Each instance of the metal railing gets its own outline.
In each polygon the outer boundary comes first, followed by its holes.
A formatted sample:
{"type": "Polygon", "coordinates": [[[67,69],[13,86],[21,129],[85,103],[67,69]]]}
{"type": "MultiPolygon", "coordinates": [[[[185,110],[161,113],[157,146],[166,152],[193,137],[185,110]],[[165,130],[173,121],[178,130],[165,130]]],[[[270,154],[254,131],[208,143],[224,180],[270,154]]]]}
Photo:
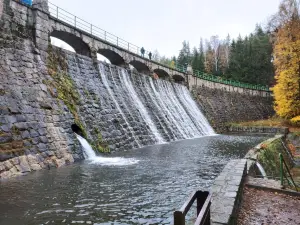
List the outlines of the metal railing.
{"type": "MultiPolygon", "coordinates": [[[[57,6],[50,2],[49,3],[49,11],[51,16],[72,26],[96,37],[109,43],[128,51],[141,56],[141,48],[116,36],[78,17],[57,6]]],[[[195,69],[193,71],[193,76],[202,79],[210,81],[243,88],[264,91],[269,91],[269,87],[264,85],[255,85],[236,81],[205,73],[195,69]]],[[[159,64],[167,67],[171,69],[176,70],[183,73],[187,73],[187,66],[181,65],[174,62],[173,64],[163,64],[158,60],[151,60],[159,64]]],[[[143,55],[148,55],[150,51],[145,50],[145,54],[143,55]]]]}
{"type": "Polygon", "coordinates": [[[195,191],[184,204],[181,208],[180,210],[174,212],[174,225],[185,225],[186,221],[185,217],[196,199],[197,203],[197,217],[196,221],[193,225],[210,225],[210,212],[211,198],[212,196],[210,192],[195,191]]]}
{"type": "Polygon", "coordinates": [[[292,176],[286,163],[284,159],[282,154],[280,152],[279,156],[280,160],[280,174],[281,186],[285,185],[284,184],[284,178],[286,179],[289,185],[289,186],[294,187],[297,192],[298,192],[298,188],[294,181],[292,176]]]}

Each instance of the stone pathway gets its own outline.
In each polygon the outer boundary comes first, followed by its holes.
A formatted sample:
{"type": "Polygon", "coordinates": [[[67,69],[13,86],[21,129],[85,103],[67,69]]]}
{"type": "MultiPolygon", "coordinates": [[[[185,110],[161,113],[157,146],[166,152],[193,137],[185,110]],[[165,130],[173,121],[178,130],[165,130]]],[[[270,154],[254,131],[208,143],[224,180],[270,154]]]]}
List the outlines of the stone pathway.
{"type": "Polygon", "coordinates": [[[275,192],[271,192],[248,187],[245,186],[243,190],[243,199],[240,210],[238,215],[237,224],[240,225],[268,225],[272,224],[277,225],[300,225],[300,197],[292,196],[280,193],[275,192]]]}

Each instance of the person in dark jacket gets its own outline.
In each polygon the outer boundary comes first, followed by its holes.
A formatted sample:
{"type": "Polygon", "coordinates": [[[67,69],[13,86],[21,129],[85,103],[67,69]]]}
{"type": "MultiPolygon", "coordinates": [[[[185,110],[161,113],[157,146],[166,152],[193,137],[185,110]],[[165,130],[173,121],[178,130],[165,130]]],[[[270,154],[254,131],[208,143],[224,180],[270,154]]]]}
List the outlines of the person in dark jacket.
{"type": "Polygon", "coordinates": [[[152,53],[150,51],[148,55],[150,60],[152,59],[152,53]]]}
{"type": "Polygon", "coordinates": [[[146,50],[142,47],[140,51],[141,51],[142,58],[143,56],[144,58],[145,51],[146,50]]]}

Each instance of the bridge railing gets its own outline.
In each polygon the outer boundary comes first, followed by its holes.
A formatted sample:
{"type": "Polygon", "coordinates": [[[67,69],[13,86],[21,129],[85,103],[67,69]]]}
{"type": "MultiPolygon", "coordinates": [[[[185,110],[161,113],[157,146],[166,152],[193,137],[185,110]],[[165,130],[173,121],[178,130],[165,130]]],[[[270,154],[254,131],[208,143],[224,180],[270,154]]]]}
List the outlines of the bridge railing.
{"type": "Polygon", "coordinates": [[[103,40],[122,48],[127,50],[136,54],[140,54],[140,49],[139,47],[124,40],[115,35],[112,34],[86,21],[76,16],[57,6],[50,2],[49,3],[49,11],[51,16],[53,17],[85,32],[95,36],[103,40]]]}
{"type": "MultiPolygon", "coordinates": [[[[124,49],[135,54],[140,55],[141,48],[116,36],[74,15],[61,8],[50,2],[49,3],[49,11],[51,16],[72,26],[101,39],[112,44],[116,46],[124,49]]],[[[202,79],[214,82],[221,83],[237,87],[265,91],[269,91],[269,87],[262,85],[257,85],[249,84],[231,80],[225,79],[221,77],[205,73],[197,70],[193,70],[193,76],[202,79]]],[[[184,73],[188,72],[186,66],[175,63],[174,65],[166,65],[156,60],[152,60],[167,67],[171,69],[184,73]]],[[[146,58],[150,51],[145,50],[146,58]]]]}
{"type": "Polygon", "coordinates": [[[191,208],[194,202],[197,201],[197,206],[196,210],[197,216],[196,223],[195,221],[194,225],[210,225],[210,215],[211,197],[212,197],[211,193],[207,192],[198,191],[194,191],[187,201],[184,204],[180,209],[180,210],[174,212],[174,225],[185,225],[186,223],[186,218],[185,218],[187,214],[191,208]]]}

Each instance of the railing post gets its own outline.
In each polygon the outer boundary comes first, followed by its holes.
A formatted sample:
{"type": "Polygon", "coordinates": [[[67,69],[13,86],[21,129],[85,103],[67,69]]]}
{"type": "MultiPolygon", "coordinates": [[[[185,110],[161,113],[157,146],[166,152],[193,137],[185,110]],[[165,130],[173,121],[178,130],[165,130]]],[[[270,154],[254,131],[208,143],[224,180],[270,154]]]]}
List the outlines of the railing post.
{"type": "Polygon", "coordinates": [[[57,5],[56,9],[57,8],[56,12],[57,16],[57,20],[58,19],[59,9],[57,5]]]}
{"type": "Polygon", "coordinates": [[[179,211],[175,211],[174,214],[174,225],[185,225],[185,214],[184,216],[183,212],[179,211]]]}
{"type": "Polygon", "coordinates": [[[128,41],[128,52],[130,49],[130,45],[128,41]]]}
{"type": "Polygon", "coordinates": [[[76,29],[76,24],[77,20],[76,22],[77,18],[75,15],[75,21],[74,24],[76,29]]]}
{"type": "Polygon", "coordinates": [[[117,47],[118,45],[118,36],[117,38],[117,47]]]}
{"type": "Polygon", "coordinates": [[[280,174],[281,186],[283,186],[283,158],[281,153],[279,154],[280,160],[280,174]]]}
{"type": "Polygon", "coordinates": [[[93,34],[93,28],[92,30],[93,26],[91,23],[91,34],[93,34]]]}

